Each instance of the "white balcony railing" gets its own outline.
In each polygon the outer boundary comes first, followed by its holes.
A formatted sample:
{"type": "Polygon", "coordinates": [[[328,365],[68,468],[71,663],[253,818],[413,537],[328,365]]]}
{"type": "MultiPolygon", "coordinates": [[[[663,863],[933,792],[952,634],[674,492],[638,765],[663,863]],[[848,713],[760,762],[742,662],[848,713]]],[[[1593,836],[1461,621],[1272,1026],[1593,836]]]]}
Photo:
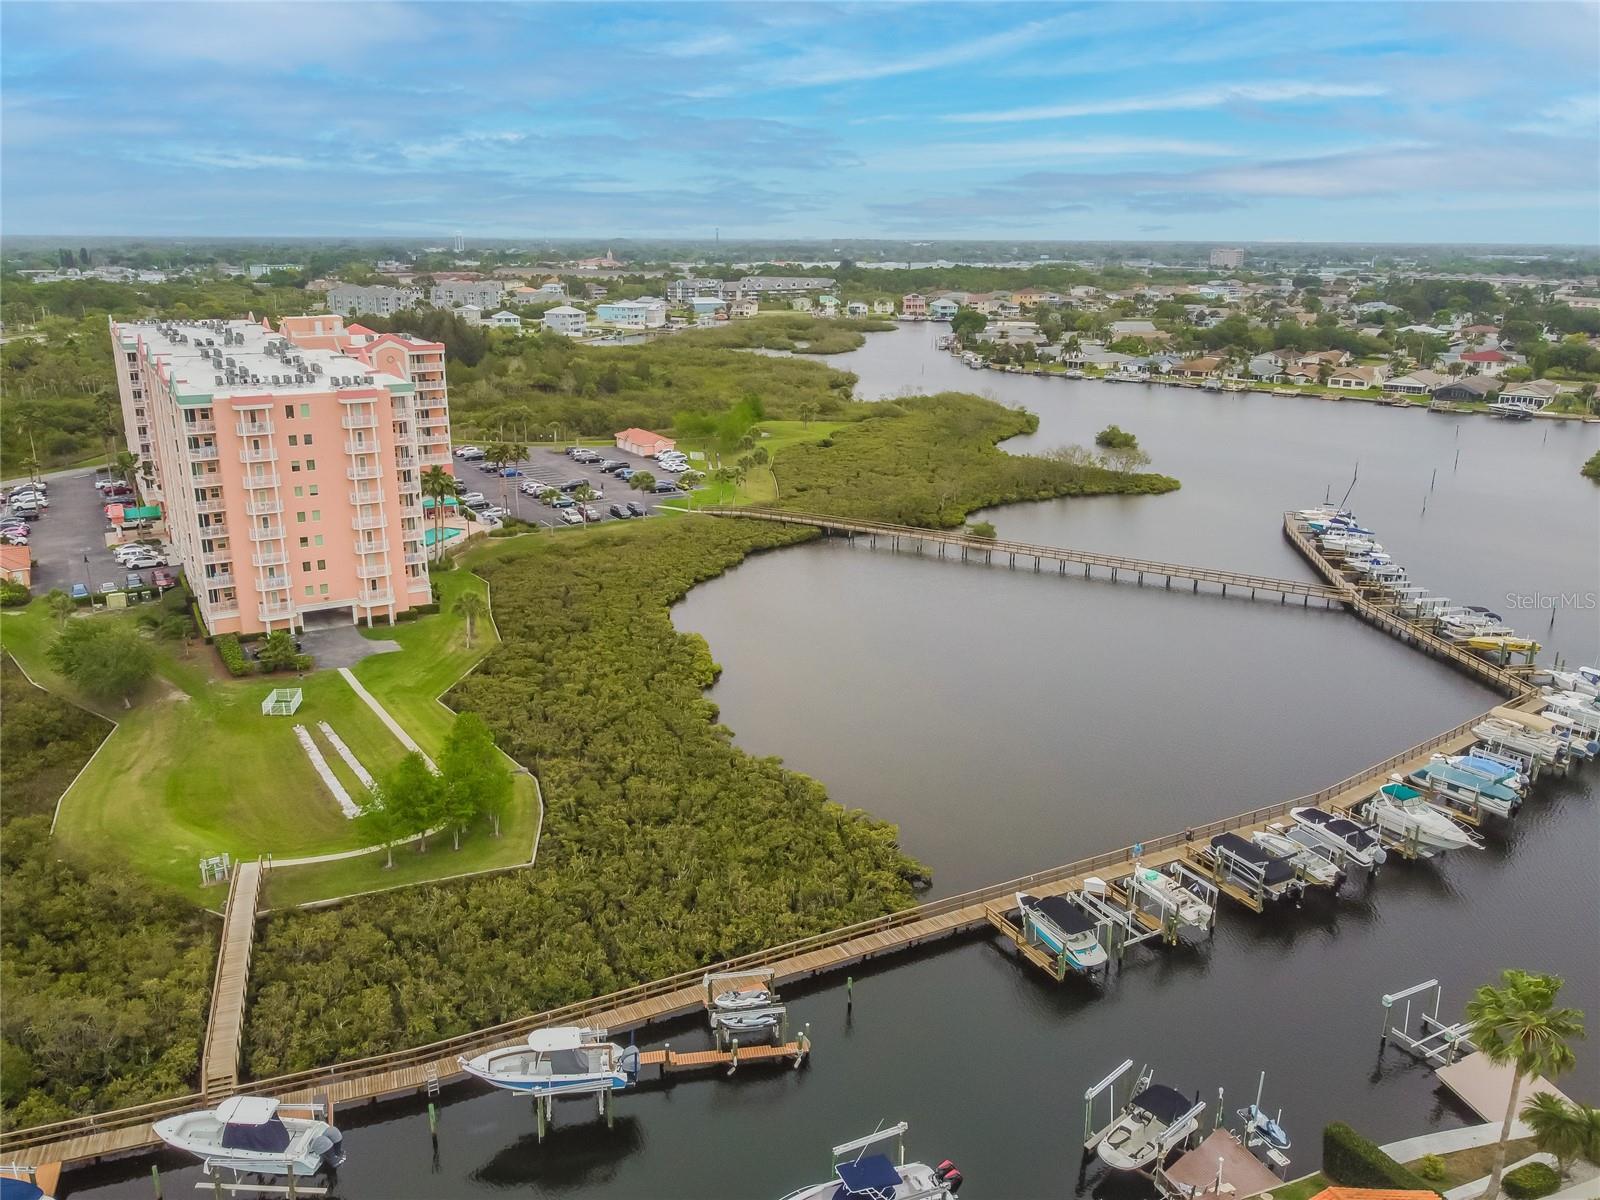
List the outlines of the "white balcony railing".
{"type": "Polygon", "coordinates": [[[346,472],[347,478],[353,481],[370,480],[380,478],[382,473],[381,467],[376,465],[369,466],[355,466],[348,468],[346,472]]]}
{"type": "Polygon", "coordinates": [[[275,472],[258,472],[242,476],[242,485],[248,489],[277,488],[280,484],[280,476],[275,472]]]}
{"type": "Polygon", "coordinates": [[[276,540],[284,537],[284,527],[280,524],[267,524],[269,525],[250,527],[249,534],[250,540],[260,542],[258,541],[276,540]]]}
{"type": "Polygon", "coordinates": [[[350,503],[354,505],[369,504],[383,503],[384,496],[382,492],[373,490],[354,490],[349,493],[350,503]]]}
{"type": "Polygon", "coordinates": [[[259,617],[263,621],[287,618],[293,616],[294,608],[292,603],[262,603],[257,605],[259,617]]]}
{"type": "Polygon", "coordinates": [[[216,461],[220,459],[220,454],[217,445],[213,444],[187,445],[185,449],[190,460],[199,462],[210,461],[216,461]]]}
{"type": "Polygon", "coordinates": [[[376,454],[381,449],[375,441],[363,440],[347,440],[344,444],[344,452],[348,454],[376,454]]]}
{"type": "Polygon", "coordinates": [[[373,554],[386,553],[389,548],[388,539],[381,537],[357,542],[354,548],[355,552],[361,554],[373,554]]]}
{"type": "Polygon", "coordinates": [[[364,515],[358,515],[352,518],[352,528],[356,530],[367,530],[384,528],[387,524],[386,518],[381,514],[368,514],[364,515]]]}
{"type": "Polygon", "coordinates": [[[375,428],[377,424],[377,416],[370,414],[352,414],[341,419],[341,426],[346,429],[358,429],[375,428]]]}
{"type": "Polygon", "coordinates": [[[245,464],[275,462],[278,456],[275,449],[269,448],[254,449],[246,448],[239,452],[240,461],[245,464]]]}
{"type": "Polygon", "coordinates": [[[427,560],[427,556],[425,552],[417,551],[409,551],[404,554],[404,562],[408,565],[416,565],[425,564],[427,560]]]}
{"type": "Polygon", "coordinates": [[[245,507],[247,514],[254,516],[273,515],[283,512],[283,503],[275,498],[248,502],[245,507]]]}
{"type": "Polygon", "coordinates": [[[385,565],[370,565],[363,563],[356,567],[357,577],[364,579],[372,579],[387,578],[391,570],[385,565]]]}
{"type": "Polygon", "coordinates": [[[232,551],[225,549],[201,554],[200,560],[203,564],[210,565],[231,563],[233,558],[232,551]]]}
{"type": "Polygon", "coordinates": [[[274,432],[274,423],[269,419],[262,419],[254,421],[240,421],[235,424],[235,432],[239,437],[256,436],[268,436],[274,432]]]}
{"type": "Polygon", "coordinates": [[[225,502],[222,497],[198,499],[193,502],[196,513],[217,513],[225,511],[225,502]]]}
{"type": "Polygon", "coordinates": [[[203,583],[208,588],[229,587],[234,585],[236,579],[231,573],[221,572],[204,577],[203,583]]]}
{"type": "Polygon", "coordinates": [[[256,591],[263,592],[280,592],[289,590],[291,585],[288,577],[284,575],[268,575],[255,580],[256,591]]]}
{"type": "Polygon", "coordinates": [[[446,451],[420,454],[419,460],[423,465],[432,466],[437,465],[441,466],[448,465],[452,462],[452,455],[446,451]]]}
{"type": "Polygon", "coordinates": [[[184,434],[212,434],[216,432],[217,426],[215,420],[197,419],[183,422],[181,427],[184,434]]]}
{"type": "Polygon", "coordinates": [[[271,567],[285,565],[288,560],[287,554],[281,551],[269,551],[252,554],[251,559],[252,565],[256,567],[271,567]]]}
{"type": "Polygon", "coordinates": [[[213,602],[208,605],[209,613],[212,618],[226,618],[239,616],[240,610],[237,599],[231,598],[230,599],[213,602]]]}
{"type": "Polygon", "coordinates": [[[360,594],[357,598],[357,603],[364,607],[392,604],[395,596],[391,590],[384,589],[379,591],[371,591],[360,594]]]}

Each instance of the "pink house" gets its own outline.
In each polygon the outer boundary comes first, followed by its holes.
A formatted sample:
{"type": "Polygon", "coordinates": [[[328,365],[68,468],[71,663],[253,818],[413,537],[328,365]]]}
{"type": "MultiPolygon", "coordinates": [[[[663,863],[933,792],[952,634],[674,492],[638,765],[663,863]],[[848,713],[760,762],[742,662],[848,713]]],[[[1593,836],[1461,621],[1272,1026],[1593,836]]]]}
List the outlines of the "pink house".
{"type": "Polygon", "coordinates": [[[615,434],[615,443],[619,449],[641,456],[651,457],[665,450],[675,449],[674,440],[652,432],[636,428],[631,428],[615,434]]]}
{"type": "Polygon", "coordinates": [[[901,315],[908,317],[928,317],[928,306],[926,298],[922,295],[913,293],[902,296],[901,315]]]}

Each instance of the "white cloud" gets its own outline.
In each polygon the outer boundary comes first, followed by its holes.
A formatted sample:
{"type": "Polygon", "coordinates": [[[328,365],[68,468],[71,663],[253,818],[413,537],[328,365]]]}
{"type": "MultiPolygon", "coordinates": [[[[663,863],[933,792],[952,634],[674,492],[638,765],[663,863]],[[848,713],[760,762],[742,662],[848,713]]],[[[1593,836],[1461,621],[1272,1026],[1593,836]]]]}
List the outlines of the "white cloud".
{"type": "Polygon", "coordinates": [[[975,38],[953,41],[941,47],[896,58],[885,54],[854,60],[832,48],[761,66],[759,74],[770,81],[790,85],[817,86],[862,82],[960,65],[1031,46],[1069,27],[1067,20],[1059,18],[1039,21],[975,38]]]}
{"type": "Polygon", "coordinates": [[[1146,112],[1200,110],[1238,103],[1275,104],[1328,99],[1372,98],[1387,94],[1387,89],[1378,84],[1356,83],[1348,84],[1280,81],[1249,84],[1223,85],[1172,93],[1143,95],[1071,104],[1043,105],[994,111],[948,114],[942,120],[959,123],[985,123],[1014,122],[1146,112]]]}

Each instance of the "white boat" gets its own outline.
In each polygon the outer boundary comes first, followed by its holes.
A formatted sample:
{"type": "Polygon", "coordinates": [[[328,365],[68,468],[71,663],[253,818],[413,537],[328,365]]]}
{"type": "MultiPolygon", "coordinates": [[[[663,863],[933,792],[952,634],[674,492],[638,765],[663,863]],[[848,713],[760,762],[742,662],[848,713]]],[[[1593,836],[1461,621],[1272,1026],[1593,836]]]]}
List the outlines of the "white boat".
{"type": "Polygon", "coordinates": [[[1059,959],[1064,959],[1067,966],[1083,974],[1108,967],[1108,955],[1099,942],[1096,921],[1063,896],[1036,897],[1019,891],[1015,896],[1025,932],[1031,934],[1059,959]]]}
{"type": "Polygon", "coordinates": [[[834,1177],[824,1182],[808,1185],[787,1194],[782,1200],[953,1200],[963,1178],[959,1169],[948,1158],[933,1168],[921,1162],[906,1163],[903,1140],[909,1124],[903,1122],[868,1136],[833,1147],[834,1177]],[[878,1144],[892,1140],[896,1143],[892,1151],[876,1149],[878,1144]]]}
{"type": "Polygon", "coordinates": [[[712,1006],[715,1010],[722,1012],[735,1012],[744,1010],[769,1007],[776,1003],[775,998],[770,990],[764,986],[757,985],[747,987],[730,989],[719,993],[713,997],[712,1006]]]}
{"type": "Polygon", "coordinates": [[[1550,672],[1553,685],[1559,690],[1594,696],[1600,695],[1600,667],[1592,666],[1581,666],[1574,671],[1554,670],[1550,672]]]}
{"type": "Polygon", "coordinates": [[[524,1045],[489,1051],[471,1058],[457,1057],[462,1070],[496,1087],[533,1096],[587,1095],[629,1087],[637,1078],[638,1050],[605,1041],[606,1030],[575,1027],[559,1027],[532,1031],[524,1045]]]}
{"type": "Polygon", "coordinates": [[[1333,852],[1325,847],[1305,846],[1291,838],[1281,825],[1270,825],[1267,829],[1255,831],[1251,836],[1252,841],[1267,853],[1287,863],[1308,883],[1323,886],[1335,886],[1340,882],[1341,872],[1332,858],[1333,852]]]}
{"type": "Polygon", "coordinates": [[[1570,722],[1574,728],[1579,730],[1592,739],[1600,735],[1600,698],[1570,691],[1551,692],[1545,697],[1546,715],[1553,713],[1570,722]]]}
{"type": "Polygon", "coordinates": [[[1177,879],[1161,871],[1136,865],[1127,885],[1134,897],[1141,897],[1155,904],[1165,919],[1173,919],[1179,928],[1194,931],[1210,930],[1214,920],[1214,908],[1187,888],[1177,879]]]}
{"type": "Polygon", "coordinates": [[[1288,1150],[1291,1145],[1290,1138],[1278,1119],[1274,1119],[1261,1109],[1259,1103],[1253,1103],[1237,1113],[1245,1125],[1246,1134],[1260,1137],[1269,1145],[1280,1152],[1288,1150]]]}
{"type": "Polygon", "coordinates": [[[714,1012],[712,1019],[714,1026],[733,1036],[745,1039],[753,1037],[770,1037],[777,1031],[779,1023],[779,1011],[770,1009],[766,1011],[726,1012],[714,1012]]]}
{"type": "Polygon", "coordinates": [[[1372,869],[1386,862],[1386,851],[1371,829],[1345,817],[1314,807],[1296,807],[1289,813],[1296,824],[1288,831],[1290,837],[1308,846],[1321,846],[1335,851],[1345,860],[1363,868],[1372,869]]]}
{"type": "Polygon", "coordinates": [[[1152,1082],[1152,1073],[1146,1069],[1134,1094],[1115,1121],[1095,1143],[1096,1154],[1106,1166],[1119,1171],[1144,1171],[1161,1165],[1170,1153],[1196,1131],[1205,1106],[1203,1101],[1191,1100],[1173,1088],[1152,1082]]]}
{"type": "Polygon", "coordinates": [[[1467,830],[1427,801],[1421,792],[1404,784],[1395,777],[1360,806],[1360,814],[1389,839],[1409,849],[1419,857],[1432,857],[1443,852],[1481,845],[1467,830]]]}
{"type": "Polygon", "coordinates": [[[203,1160],[207,1173],[219,1168],[242,1173],[275,1176],[312,1176],[343,1161],[340,1132],[327,1122],[312,1116],[284,1115],[277,1100],[269,1097],[235,1096],[222,1101],[214,1110],[200,1110],[156,1121],[152,1130],[165,1143],[203,1160]]]}
{"type": "Polygon", "coordinates": [[[1215,835],[1199,852],[1201,860],[1210,865],[1219,879],[1226,879],[1256,898],[1259,903],[1289,899],[1298,902],[1304,886],[1299,874],[1291,863],[1270,852],[1253,839],[1247,839],[1232,831],[1215,835]]]}

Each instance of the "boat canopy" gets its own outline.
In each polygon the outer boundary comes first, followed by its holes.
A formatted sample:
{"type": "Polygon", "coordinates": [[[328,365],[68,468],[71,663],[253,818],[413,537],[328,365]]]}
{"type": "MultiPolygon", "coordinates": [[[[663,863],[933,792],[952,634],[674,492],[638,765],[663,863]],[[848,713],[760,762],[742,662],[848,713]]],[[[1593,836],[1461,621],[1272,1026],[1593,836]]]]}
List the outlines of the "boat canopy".
{"type": "Polygon", "coordinates": [[[225,1100],[217,1107],[216,1114],[217,1118],[227,1124],[263,1124],[276,1114],[279,1102],[275,1099],[268,1097],[236,1096],[225,1100]]]}
{"type": "Polygon", "coordinates": [[[1491,716],[1517,724],[1536,732],[1549,733],[1559,728],[1556,722],[1538,714],[1529,713],[1499,705],[1491,711],[1491,716]]]}
{"type": "Polygon", "coordinates": [[[221,1144],[224,1149],[277,1153],[287,1149],[291,1140],[290,1133],[277,1113],[278,1102],[270,1097],[231,1097],[218,1107],[216,1116],[224,1122],[221,1144]]]}
{"type": "Polygon", "coordinates": [[[1516,769],[1504,763],[1475,754],[1467,754],[1451,765],[1490,776],[1499,782],[1515,777],[1519,773],[1516,769]]]}
{"type": "Polygon", "coordinates": [[[1064,934],[1069,935],[1093,931],[1095,927],[1094,921],[1064,897],[1059,896],[1027,897],[1031,907],[1058,927],[1064,934]]]}
{"type": "Polygon", "coordinates": [[[875,1200],[888,1200],[902,1181],[899,1173],[886,1155],[878,1154],[847,1162],[836,1164],[836,1172],[843,1185],[846,1197],[869,1197],[875,1200]]]}
{"type": "Polygon", "coordinates": [[[1195,1102],[1173,1088],[1159,1084],[1152,1084],[1131,1100],[1132,1105],[1148,1113],[1157,1119],[1171,1125],[1186,1115],[1194,1106],[1195,1102]]]}
{"type": "Polygon", "coordinates": [[[580,1048],[590,1036],[593,1031],[577,1027],[560,1027],[536,1030],[529,1034],[527,1041],[529,1048],[538,1053],[550,1053],[565,1050],[574,1050],[580,1048]]]}
{"type": "MultiPolygon", "coordinates": [[[[1421,793],[1417,790],[1400,783],[1385,784],[1381,789],[1382,794],[1394,800],[1403,802],[1421,799],[1421,793]]],[[[1426,774],[1430,769],[1425,767],[1419,770],[1418,775],[1426,774]]]]}
{"type": "Polygon", "coordinates": [[[1260,868],[1262,881],[1269,886],[1288,882],[1294,875],[1293,868],[1287,863],[1271,854],[1255,843],[1230,832],[1217,835],[1210,843],[1215,851],[1226,853],[1260,868]]]}

